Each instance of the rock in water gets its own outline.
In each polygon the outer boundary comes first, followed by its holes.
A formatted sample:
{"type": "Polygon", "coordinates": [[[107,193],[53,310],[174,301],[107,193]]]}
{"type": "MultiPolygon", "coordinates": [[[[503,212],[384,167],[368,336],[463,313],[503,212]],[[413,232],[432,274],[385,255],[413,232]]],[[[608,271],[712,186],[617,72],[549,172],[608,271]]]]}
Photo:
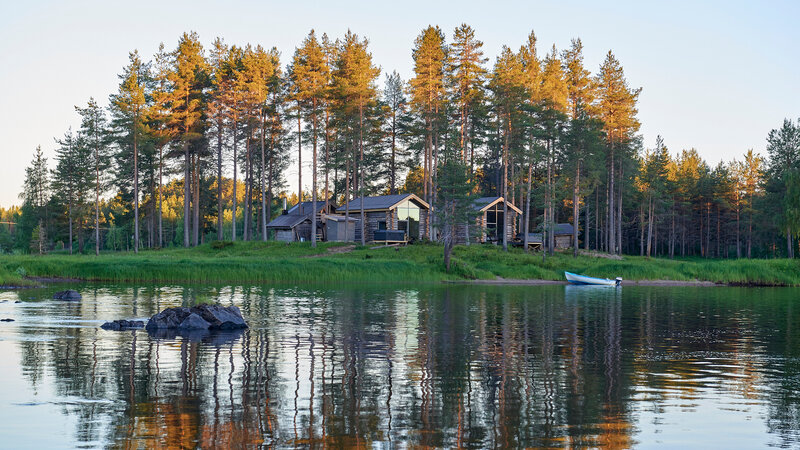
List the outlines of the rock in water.
{"type": "Polygon", "coordinates": [[[66,290],[64,291],[60,291],[55,293],[53,297],[54,299],[59,300],[73,301],[83,299],[80,293],[74,290],[66,290]]]}
{"type": "Polygon", "coordinates": [[[152,316],[145,327],[148,331],[164,330],[187,331],[207,330],[211,331],[220,330],[231,330],[248,328],[239,309],[235,306],[225,307],[218,305],[201,305],[189,308],[183,307],[168,308],[152,316]]]}
{"type": "Polygon", "coordinates": [[[3,318],[5,319],[0,319],[0,322],[14,322],[14,319],[8,318],[3,318]]]}
{"type": "Polygon", "coordinates": [[[114,331],[119,331],[135,329],[139,329],[144,327],[144,321],[126,320],[115,320],[113,321],[104,323],[101,327],[102,329],[114,331]]]}
{"type": "Polygon", "coordinates": [[[247,328],[248,327],[241,314],[240,310],[236,306],[224,307],[217,305],[212,305],[204,304],[191,309],[198,310],[201,317],[210,324],[209,329],[214,330],[230,330],[247,328]]]}

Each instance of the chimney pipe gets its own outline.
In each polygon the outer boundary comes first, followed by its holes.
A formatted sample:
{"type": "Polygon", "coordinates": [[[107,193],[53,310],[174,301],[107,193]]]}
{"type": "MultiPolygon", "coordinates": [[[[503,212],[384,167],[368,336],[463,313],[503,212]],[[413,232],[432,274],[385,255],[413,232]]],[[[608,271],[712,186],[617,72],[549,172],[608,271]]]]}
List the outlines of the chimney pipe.
{"type": "Polygon", "coordinates": [[[284,196],[283,201],[283,205],[282,214],[285,215],[288,213],[287,208],[287,200],[284,196]]]}

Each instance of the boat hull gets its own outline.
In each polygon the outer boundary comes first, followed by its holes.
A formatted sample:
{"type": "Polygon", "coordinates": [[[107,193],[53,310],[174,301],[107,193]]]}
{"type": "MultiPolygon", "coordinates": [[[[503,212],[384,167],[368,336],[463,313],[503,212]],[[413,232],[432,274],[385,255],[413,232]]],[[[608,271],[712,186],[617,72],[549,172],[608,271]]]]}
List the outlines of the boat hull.
{"type": "Polygon", "coordinates": [[[617,279],[615,280],[591,277],[586,276],[572,273],[568,272],[565,272],[565,276],[568,282],[572,284],[579,285],[588,285],[611,286],[619,286],[621,279],[617,279]]]}

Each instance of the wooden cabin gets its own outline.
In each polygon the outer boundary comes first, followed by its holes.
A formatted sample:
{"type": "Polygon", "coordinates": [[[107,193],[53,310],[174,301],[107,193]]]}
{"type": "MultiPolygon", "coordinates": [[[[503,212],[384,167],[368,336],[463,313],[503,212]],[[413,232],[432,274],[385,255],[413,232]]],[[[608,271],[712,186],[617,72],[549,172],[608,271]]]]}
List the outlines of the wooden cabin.
{"type": "Polygon", "coordinates": [[[360,241],[362,230],[365,234],[365,242],[372,242],[376,240],[375,232],[381,230],[395,230],[404,231],[405,241],[412,241],[426,237],[429,212],[430,207],[427,203],[414,194],[399,194],[391,195],[364,197],[365,227],[360,222],[361,199],[357,198],[344,205],[337,208],[337,215],[345,215],[349,209],[349,216],[358,219],[355,231],[355,241],[360,241]]]}
{"type": "MultiPolygon", "coordinates": [[[[311,241],[312,202],[308,201],[299,203],[287,210],[267,224],[267,230],[271,230],[275,232],[275,240],[286,242],[311,241]]],[[[335,212],[335,205],[331,202],[317,201],[317,214],[318,219],[317,230],[317,237],[320,242],[325,240],[324,228],[319,218],[320,213],[327,211],[335,212]]]]}
{"type": "Polygon", "coordinates": [[[554,229],[555,245],[555,249],[564,249],[571,248],[573,244],[573,233],[574,229],[572,224],[568,223],[560,223],[555,225],[554,229]]]}
{"type": "Polygon", "coordinates": [[[466,243],[467,233],[471,237],[470,242],[485,243],[502,243],[502,231],[507,222],[509,227],[505,227],[508,243],[512,242],[517,231],[518,216],[522,214],[521,210],[509,202],[507,205],[508,209],[508,223],[504,217],[504,206],[505,201],[503,197],[494,196],[496,197],[484,197],[475,199],[473,203],[477,216],[474,223],[468,227],[465,225],[459,226],[456,235],[456,243],[461,244],[466,243]]]}

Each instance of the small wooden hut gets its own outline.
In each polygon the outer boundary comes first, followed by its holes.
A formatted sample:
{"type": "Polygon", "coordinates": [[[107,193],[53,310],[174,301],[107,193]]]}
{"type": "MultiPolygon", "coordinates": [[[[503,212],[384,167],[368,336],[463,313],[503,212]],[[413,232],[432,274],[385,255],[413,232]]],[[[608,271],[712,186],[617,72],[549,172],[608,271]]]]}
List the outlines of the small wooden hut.
{"type": "MultiPolygon", "coordinates": [[[[287,210],[267,224],[267,229],[275,232],[275,240],[287,242],[306,241],[311,241],[312,208],[312,202],[308,201],[299,203],[287,210]]],[[[335,212],[335,206],[332,202],[328,202],[326,210],[326,202],[322,201],[317,201],[317,236],[319,241],[325,241],[324,227],[319,219],[321,213],[325,211],[335,212]]]]}
{"type": "Polygon", "coordinates": [[[572,224],[568,223],[560,223],[555,225],[553,233],[555,240],[555,249],[564,249],[571,248],[573,244],[573,233],[574,229],[572,224]]]}

